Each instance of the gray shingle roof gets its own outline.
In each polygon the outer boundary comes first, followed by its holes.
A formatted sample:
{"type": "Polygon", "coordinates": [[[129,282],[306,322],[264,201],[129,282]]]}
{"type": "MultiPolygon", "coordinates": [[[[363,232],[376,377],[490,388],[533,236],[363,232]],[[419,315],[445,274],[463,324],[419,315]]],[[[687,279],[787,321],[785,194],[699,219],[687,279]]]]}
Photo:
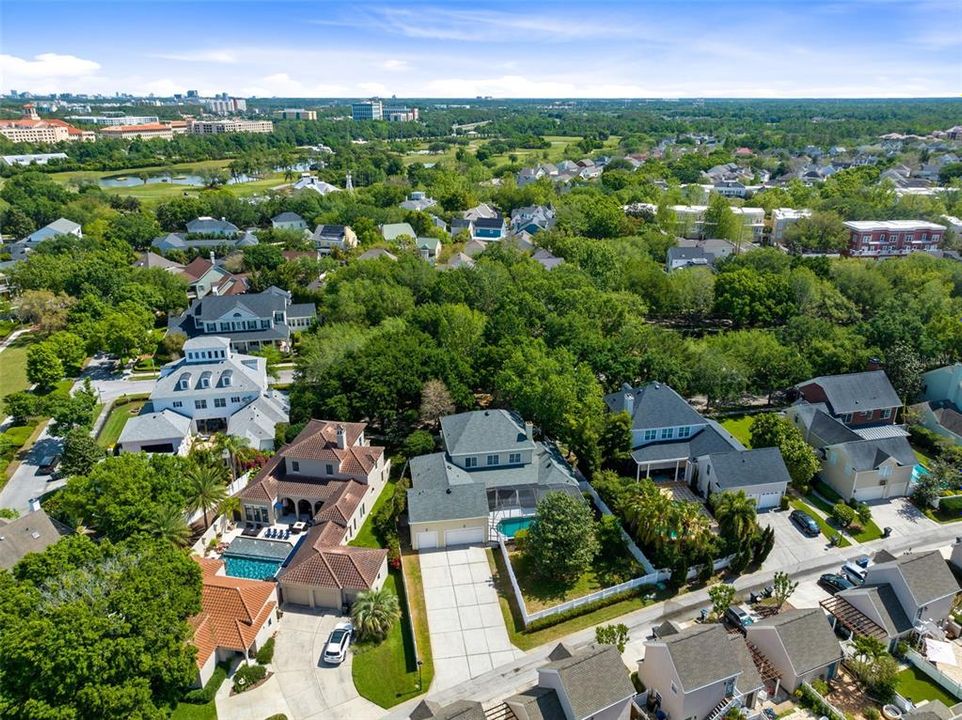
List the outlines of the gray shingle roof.
{"type": "Polygon", "coordinates": [[[664,643],[669,654],[684,691],[689,692],[719,682],[737,675],[740,671],[733,657],[734,647],[728,639],[728,634],[719,623],[692,626],[676,634],[661,638],[652,644],[664,643]]]}
{"type": "Polygon", "coordinates": [[[629,678],[627,670],[615,646],[604,645],[590,647],[577,652],[573,656],[547,664],[543,669],[556,671],[560,678],[562,687],[575,718],[587,718],[616,703],[634,696],[636,691],[629,678]]]}
{"type": "Polygon", "coordinates": [[[917,462],[915,455],[905,437],[891,437],[873,440],[861,440],[844,443],[842,445],[848,453],[856,470],[873,470],[890,458],[895,459],[901,466],[911,466],[917,462]]]}
{"type": "Polygon", "coordinates": [[[741,673],[736,680],[736,688],[740,693],[745,694],[764,688],[764,682],[760,674],[742,635],[738,634],[729,635],[729,641],[732,646],[734,656],[741,673]]]}
{"type": "Polygon", "coordinates": [[[156,440],[181,439],[186,437],[190,434],[191,420],[171,410],[165,410],[160,412],[141,415],[129,419],[125,425],[117,442],[120,447],[127,443],[149,443],[156,440]]]}
{"type": "Polygon", "coordinates": [[[864,597],[872,604],[882,621],[882,625],[890,637],[895,637],[912,629],[914,624],[906,615],[893,589],[890,584],[867,585],[863,585],[838,593],[839,596],[847,599],[851,597],[864,597]]]}
{"type": "Polygon", "coordinates": [[[81,228],[80,224],[65,218],[60,218],[45,226],[45,229],[52,230],[59,234],[68,234],[76,232],[77,230],[81,228]]]}
{"type": "Polygon", "coordinates": [[[652,382],[633,388],[625,383],[618,392],[604,396],[605,403],[612,412],[627,412],[632,405],[634,410],[628,413],[632,416],[632,429],[641,429],[705,424],[705,420],[688,402],[669,386],[659,382],[652,382]],[[633,397],[633,403],[628,399],[633,397]]]}
{"type": "Polygon", "coordinates": [[[526,720],[567,720],[566,716],[556,691],[551,688],[536,686],[508,698],[505,702],[511,705],[519,705],[523,707],[527,717],[526,720]]]}
{"type": "Polygon", "coordinates": [[[277,215],[272,218],[272,222],[284,223],[289,222],[304,222],[303,218],[298,213],[287,211],[277,215]]]}
{"type": "Polygon", "coordinates": [[[527,437],[524,421],[517,414],[501,409],[492,409],[465,412],[441,418],[441,427],[445,446],[449,454],[456,456],[489,452],[528,451],[534,449],[534,442],[527,437]]]}
{"type": "Polygon", "coordinates": [[[760,448],[751,450],[714,453],[709,456],[715,481],[722,490],[732,489],[772,483],[789,483],[791,479],[778,448],[760,448]]]}
{"type": "Polygon", "coordinates": [[[817,377],[797,385],[799,388],[812,383],[819,385],[823,390],[830,406],[835,415],[869,411],[879,409],[899,407],[902,403],[884,372],[879,370],[866,372],[817,377]]]}
{"type": "Polygon", "coordinates": [[[0,568],[5,569],[13,568],[26,554],[41,552],[58,541],[63,536],[71,532],[67,527],[52,519],[41,509],[24,515],[14,520],[0,519],[0,568]]]}
{"type": "Polygon", "coordinates": [[[189,233],[204,234],[214,234],[231,235],[240,232],[238,227],[226,220],[203,216],[187,222],[186,226],[189,233]]]}
{"type": "Polygon", "coordinates": [[[798,421],[801,426],[809,444],[819,448],[829,445],[854,441],[859,441],[861,437],[829,414],[825,405],[821,403],[813,404],[801,401],[794,406],[798,421]]]}
{"type": "Polygon", "coordinates": [[[917,604],[921,606],[959,592],[960,586],[941,554],[937,550],[925,553],[906,553],[893,561],[878,564],[869,569],[867,580],[871,581],[872,569],[880,570],[896,566],[899,570],[917,604]]]}
{"type": "Polygon", "coordinates": [[[703,260],[707,263],[714,263],[715,259],[715,255],[697,247],[670,247],[667,253],[667,260],[669,265],[677,261],[688,261],[703,260]]]}
{"type": "Polygon", "coordinates": [[[485,720],[485,714],[480,703],[475,701],[459,700],[445,706],[440,706],[436,702],[424,701],[415,708],[410,718],[420,720],[485,720]]]}
{"type": "Polygon", "coordinates": [[[825,614],[820,608],[786,610],[763,620],[750,627],[748,637],[750,641],[755,627],[774,627],[784,646],[797,676],[839,661],[842,656],[842,650],[825,614]]]}
{"type": "Polygon", "coordinates": [[[939,700],[931,700],[902,715],[907,720],[953,720],[957,715],[955,712],[939,700]]]}
{"type": "Polygon", "coordinates": [[[695,458],[710,454],[727,452],[733,450],[744,450],[743,446],[731,435],[713,421],[709,420],[707,426],[699,430],[692,436],[685,440],[661,441],[642,446],[632,451],[632,458],[639,463],[695,458]]]}

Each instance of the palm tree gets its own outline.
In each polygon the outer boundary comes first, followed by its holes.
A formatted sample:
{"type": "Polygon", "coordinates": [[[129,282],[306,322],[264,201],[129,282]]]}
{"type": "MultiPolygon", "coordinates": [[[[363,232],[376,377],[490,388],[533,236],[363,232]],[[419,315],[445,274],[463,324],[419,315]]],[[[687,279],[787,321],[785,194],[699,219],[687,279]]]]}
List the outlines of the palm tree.
{"type": "Polygon", "coordinates": [[[189,490],[190,494],[187,507],[191,513],[202,510],[204,514],[204,528],[208,527],[208,515],[209,511],[219,506],[227,496],[221,470],[215,466],[196,464],[187,471],[186,476],[190,484],[189,490]]]}
{"type": "Polygon", "coordinates": [[[179,547],[186,545],[190,535],[190,530],[187,524],[182,510],[173,505],[165,505],[154,515],[149,524],[149,529],[152,534],[162,539],[166,540],[179,547]]]}
{"type": "Polygon", "coordinates": [[[250,445],[249,441],[245,438],[227,434],[222,432],[216,434],[213,439],[214,446],[221,453],[227,452],[231,471],[231,480],[237,479],[238,474],[238,458],[243,454],[244,450],[249,449],[250,445]]]}
{"type": "Polygon", "coordinates": [[[383,588],[359,593],[351,609],[353,622],[361,639],[370,638],[379,642],[384,639],[392,627],[400,618],[401,611],[397,595],[383,588]]]}
{"type": "Polygon", "coordinates": [[[228,522],[232,523],[235,515],[241,509],[241,504],[240,499],[236,496],[227,496],[220,504],[218,508],[218,513],[227,517],[228,522]]]}
{"type": "Polygon", "coordinates": [[[715,515],[722,529],[724,535],[734,538],[739,541],[744,541],[750,538],[756,528],[756,517],[755,500],[746,496],[743,490],[735,492],[727,491],[713,497],[712,504],[715,515]]]}

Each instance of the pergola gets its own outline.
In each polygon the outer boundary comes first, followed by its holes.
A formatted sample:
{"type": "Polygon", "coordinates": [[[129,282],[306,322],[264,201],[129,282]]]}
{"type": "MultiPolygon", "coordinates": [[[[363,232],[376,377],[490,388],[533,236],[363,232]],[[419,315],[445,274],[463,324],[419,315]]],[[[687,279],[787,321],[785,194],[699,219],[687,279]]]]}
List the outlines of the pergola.
{"type": "Polygon", "coordinates": [[[887,644],[889,636],[887,631],[852,605],[844,597],[834,596],[820,602],[820,606],[833,617],[833,628],[839,623],[853,635],[873,637],[887,644]]]}

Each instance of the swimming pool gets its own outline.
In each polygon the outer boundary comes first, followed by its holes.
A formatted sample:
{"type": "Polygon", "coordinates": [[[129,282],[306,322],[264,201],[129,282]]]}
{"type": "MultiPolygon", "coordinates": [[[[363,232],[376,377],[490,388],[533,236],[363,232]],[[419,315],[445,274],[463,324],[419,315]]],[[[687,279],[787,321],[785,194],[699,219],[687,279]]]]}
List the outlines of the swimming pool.
{"type": "Polygon", "coordinates": [[[920,464],[916,464],[913,469],[912,476],[913,481],[917,481],[923,476],[929,474],[929,470],[920,464]]]}
{"type": "Polygon", "coordinates": [[[282,565],[282,561],[258,558],[224,556],[225,569],[227,576],[258,580],[271,580],[282,565]]]}
{"type": "Polygon", "coordinates": [[[522,530],[526,530],[532,525],[535,520],[535,516],[529,516],[525,517],[513,517],[505,518],[499,521],[497,527],[500,533],[506,537],[513,538],[518,531],[522,530]]]}

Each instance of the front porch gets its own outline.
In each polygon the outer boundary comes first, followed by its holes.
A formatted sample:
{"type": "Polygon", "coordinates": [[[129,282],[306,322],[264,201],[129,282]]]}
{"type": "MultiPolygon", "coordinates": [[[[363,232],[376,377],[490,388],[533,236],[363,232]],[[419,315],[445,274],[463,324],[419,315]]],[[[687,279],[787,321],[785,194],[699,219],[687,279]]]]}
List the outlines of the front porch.
{"type": "Polygon", "coordinates": [[[655,481],[676,482],[687,482],[689,478],[689,458],[682,457],[668,460],[644,461],[636,460],[636,480],[640,480],[642,476],[655,481]]]}

